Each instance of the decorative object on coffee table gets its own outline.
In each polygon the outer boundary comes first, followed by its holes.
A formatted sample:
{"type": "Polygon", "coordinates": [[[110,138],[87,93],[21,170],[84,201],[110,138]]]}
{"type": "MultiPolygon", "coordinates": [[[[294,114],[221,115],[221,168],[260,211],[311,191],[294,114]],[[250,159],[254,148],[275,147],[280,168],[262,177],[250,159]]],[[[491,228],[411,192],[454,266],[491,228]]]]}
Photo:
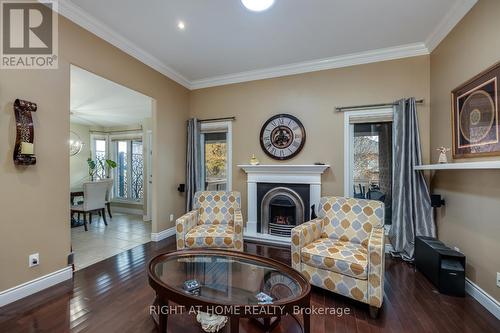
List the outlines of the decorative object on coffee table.
{"type": "Polygon", "coordinates": [[[14,103],[14,110],[16,121],[16,140],[13,155],[14,163],[17,165],[32,165],[36,164],[36,158],[34,154],[34,127],[31,112],[36,112],[37,108],[37,104],[24,100],[16,99],[14,103]]]}
{"type": "Polygon", "coordinates": [[[310,333],[310,312],[303,310],[309,307],[311,286],[303,276],[289,266],[277,261],[267,258],[235,251],[208,249],[193,249],[161,254],[152,259],[148,266],[149,283],[156,293],[154,305],[156,310],[151,312],[160,332],[166,332],[169,315],[167,311],[157,311],[161,309],[168,309],[170,301],[185,308],[188,314],[193,307],[197,311],[197,318],[205,331],[211,332],[222,327],[229,316],[230,332],[235,333],[239,332],[239,318],[252,318],[262,325],[266,332],[272,331],[274,327],[282,322],[281,318],[287,315],[291,316],[284,324],[300,326],[300,321],[293,315],[299,311],[303,314],[303,333],[310,333]],[[200,285],[199,295],[187,294],[183,286],[186,280],[196,280],[200,285]],[[262,293],[272,298],[272,303],[261,304],[262,293]],[[214,313],[215,309],[224,309],[225,313],[214,313]],[[226,274],[232,278],[219,278],[226,274]]]}
{"type": "Polygon", "coordinates": [[[496,156],[500,155],[499,112],[498,107],[499,100],[498,93],[498,82],[500,75],[500,62],[492,67],[481,73],[452,91],[453,147],[453,158],[467,158],[485,156],[496,156]]]}
{"type": "Polygon", "coordinates": [[[288,114],[279,114],[270,118],[262,127],[260,134],[260,143],[263,150],[267,155],[274,159],[281,160],[287,160],[297,155],[302,149],[305,143],[306,137],[306,132],[304,127],[298,118],[288,114]]]}
{"type": "Polygon", "coordinates": [[[226,324],[228,320],[228,317],[211,314],[204,312],[199,311],[197,315],[196,319],[200,324],[202,328],[205,332],[212,333],[214,333],[222,329],[226,324]]]}
{"type": "Polygon", "coordinates": [[[438,163],[443,164],[444,164],[448,163],[447,154],[447,153],[452,149],[442,146],[436,149],[436,150],[440,152],[439,156],[438,163]]]}

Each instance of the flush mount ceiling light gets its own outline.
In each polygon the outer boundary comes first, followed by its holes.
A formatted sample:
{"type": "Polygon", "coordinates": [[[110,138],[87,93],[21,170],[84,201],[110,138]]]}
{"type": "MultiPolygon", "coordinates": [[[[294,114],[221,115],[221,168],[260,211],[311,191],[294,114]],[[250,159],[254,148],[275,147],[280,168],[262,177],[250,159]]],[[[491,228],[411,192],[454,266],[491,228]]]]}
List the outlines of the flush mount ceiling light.
{"type": "Polygon", "coordinates": [[[177,26],[179,26],[177,27],[181,30],[184,30],[185,28],[185,23],[183,21],[179,21],[177,26]]]}
{"type": "Polygon", "coordinates": [[[264,11],[268,9],[274,4],[274,0],[241,0],[242,3],[248,10],[257,12],[264,11]]]}

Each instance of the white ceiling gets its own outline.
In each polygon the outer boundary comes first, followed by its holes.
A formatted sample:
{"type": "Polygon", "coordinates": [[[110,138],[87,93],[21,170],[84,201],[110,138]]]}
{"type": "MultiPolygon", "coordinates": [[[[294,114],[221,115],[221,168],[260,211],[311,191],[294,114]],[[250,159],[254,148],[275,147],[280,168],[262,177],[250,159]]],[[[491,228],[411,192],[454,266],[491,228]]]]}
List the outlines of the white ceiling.
{"type": "Polygon", "coordinates": [[[275,0],[275,4],[268,11],[257,13],[246,10],[239,0],[151,0],[146,2],[134,0],[60,0],[60,12],[67,17],[180,83],[191,89],[250,80],[405,57],[429,53],[473,6],[477,0],[275,0]],[[186,28],[183,32],[176,27],[180,19],[185,22],[186,28]]]}
{"type": "Polygon", "coordinates": [[[70,121],[74,123],[97,127],[118,127],[142,124],[145,118],[151,117],[152,113],[152,99],[149,97],[96,75],[73,65],[71,66],[70,103],[70,121]]]}

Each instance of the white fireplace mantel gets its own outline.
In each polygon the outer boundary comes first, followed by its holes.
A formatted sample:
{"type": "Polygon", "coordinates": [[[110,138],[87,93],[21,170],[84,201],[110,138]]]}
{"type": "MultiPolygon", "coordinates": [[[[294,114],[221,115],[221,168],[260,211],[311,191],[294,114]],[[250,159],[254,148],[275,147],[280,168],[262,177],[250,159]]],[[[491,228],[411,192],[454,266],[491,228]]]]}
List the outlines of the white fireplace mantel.
{"type": "Polygon", "coordinates": [[[291,239],[267,234],[257,233],[257,183],[264,183],[302,184],[310,184],[310,205],[314,204],[318,207],[321,195],[321,175],[331,166],[327,165],[295,165],[277,164],[275,165],[238,165],[238,167],[245,171],[248,175],[247,177],[248,219],[244,237],[247,239],[262,240],[273,243],[289,244],[291,239]]]}

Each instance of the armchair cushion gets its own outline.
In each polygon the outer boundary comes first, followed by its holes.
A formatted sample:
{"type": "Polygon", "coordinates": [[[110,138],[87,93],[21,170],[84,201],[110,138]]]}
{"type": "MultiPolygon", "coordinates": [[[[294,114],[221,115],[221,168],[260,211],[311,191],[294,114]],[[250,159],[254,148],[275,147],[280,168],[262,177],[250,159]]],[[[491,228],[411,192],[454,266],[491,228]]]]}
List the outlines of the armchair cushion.
{"type": "Polygon", "coordinates": [[[198,224],[223,224],[234,225],[234,215],[235,211],[240,209],[241,205],[241,201],[239,192],[209,191],[196,192],[194,200],[195,207],[198,211],[198,224]]]}
{"type": "Polygon", "coordinates": [[[195,226],[187,232],[186,237],[185,243],[188,248],[205,248],[209,247],[226,248],[234,248],[234,230],[233,226],[220,224],[214,225],[203,224],[195,226]]]}
{"type": "Polygon", "coordinates": [[[339,241],[327,238],[321,238],[304,247],[301,252],[301,256],[302,262],[310,266],[338,273],[360,279],[366,280],[368,275],[367,250],[361,245],[353,243],[339,241]]]}

